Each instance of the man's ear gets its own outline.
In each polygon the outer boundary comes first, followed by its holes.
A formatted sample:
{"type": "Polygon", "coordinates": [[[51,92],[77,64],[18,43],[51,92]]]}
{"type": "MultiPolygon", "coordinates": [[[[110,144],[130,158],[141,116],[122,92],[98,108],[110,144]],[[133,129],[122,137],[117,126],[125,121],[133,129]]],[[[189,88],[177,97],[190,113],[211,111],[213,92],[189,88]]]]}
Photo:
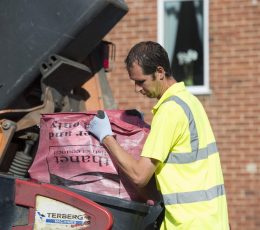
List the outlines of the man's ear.
{"type": "Polygon", "coordinates": [[[163,80],[165,76],[165,72],[163,67],[159,66],[158,66],[156,70],[156,72],[160,80],[163,80]]]}

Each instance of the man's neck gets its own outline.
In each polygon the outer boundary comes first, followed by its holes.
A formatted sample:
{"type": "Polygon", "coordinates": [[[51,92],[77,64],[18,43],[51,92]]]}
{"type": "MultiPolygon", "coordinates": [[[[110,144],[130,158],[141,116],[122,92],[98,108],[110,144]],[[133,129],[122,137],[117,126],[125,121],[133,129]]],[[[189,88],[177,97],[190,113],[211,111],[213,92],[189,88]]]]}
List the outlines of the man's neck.
{"type": "Polygon", "coordinates": [[[169,88],[174,84],[178,82],[172,77],[170,77],[166,78],[166,76],[162,84],[162,89],[160,97],[156,98],[159,100],[162,96],[167,90],[169,88]]]}

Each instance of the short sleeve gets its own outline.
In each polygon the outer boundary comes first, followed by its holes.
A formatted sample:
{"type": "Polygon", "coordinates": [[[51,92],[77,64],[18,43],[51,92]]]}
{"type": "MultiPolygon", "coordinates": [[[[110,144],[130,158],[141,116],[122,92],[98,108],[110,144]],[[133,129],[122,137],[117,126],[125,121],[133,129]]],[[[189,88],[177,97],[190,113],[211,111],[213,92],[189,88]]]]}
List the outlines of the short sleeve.
{"type": "Polygon", "coordinates": [[[157,160],[163,163],[168,156],[168,155],[174,147],[174,146],[178,141],[182,135],[183,131],[187,125],[187,120],[183,110],[173,101],[169,101],[161,105],[158,110],[155,114],[151,125],[151,129],[143,148],[141,156],[152,158],[157,160]]]}

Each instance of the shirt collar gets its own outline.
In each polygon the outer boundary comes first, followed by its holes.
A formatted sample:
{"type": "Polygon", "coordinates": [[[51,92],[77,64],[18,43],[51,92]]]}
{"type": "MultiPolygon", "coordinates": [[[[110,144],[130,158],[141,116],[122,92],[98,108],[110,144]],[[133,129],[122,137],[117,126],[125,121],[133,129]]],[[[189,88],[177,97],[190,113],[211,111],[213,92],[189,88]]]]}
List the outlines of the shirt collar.
{"type": "Polygon", "coordinates": [[[155,114],[158,109],[163,102],[168,98],[176,94],[181,91],[185,90],[185,87],[184,82],[177,82],[179,83],[175,83],[167,89],[159,100],[153,108],[152,111],[153,114],[155,114]]]}

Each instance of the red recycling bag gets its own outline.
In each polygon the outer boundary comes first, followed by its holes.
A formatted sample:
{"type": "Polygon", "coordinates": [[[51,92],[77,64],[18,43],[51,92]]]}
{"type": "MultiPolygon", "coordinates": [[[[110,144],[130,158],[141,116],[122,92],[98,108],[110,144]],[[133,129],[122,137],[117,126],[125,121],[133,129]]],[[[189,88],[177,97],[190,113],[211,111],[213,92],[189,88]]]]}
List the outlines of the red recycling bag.
{"type": "MultiPolygon", "coordinates": [[[[116,166],[104,146],[92,135],[88,133],[89,122],[97,112],[87,112],[85,113],[62,113],[46,114],[42,115],[40,123],[40,137],[39,146],[34,161],[29,170],[30,177],[39,181],[44,182],[61,185],[82,190],[116,197],[128,200],[143,201],[147,199],[146,195],[133,186],[122,172],[116,166]]],[[[113,132],[117,140],[122,147],[135,158],[139,158],[144,143],[149,132],[149,127],[138,115],[136,110],[107,110],[106,112],[110,120],[113,132]]],[[[150,189],[149,193],[152,194],[150,189]]]]}

